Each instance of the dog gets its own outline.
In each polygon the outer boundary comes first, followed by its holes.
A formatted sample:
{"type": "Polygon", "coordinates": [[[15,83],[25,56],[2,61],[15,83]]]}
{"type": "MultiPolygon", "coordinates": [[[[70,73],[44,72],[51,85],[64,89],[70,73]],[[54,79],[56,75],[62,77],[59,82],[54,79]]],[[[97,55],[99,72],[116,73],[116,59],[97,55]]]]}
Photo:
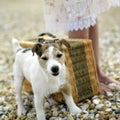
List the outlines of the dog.
{"type": "Polygon", "coordinates": [[[82,110],[78,107],[77,107],[73,99],[71,92],[69,81],[69,76],[65,62],[66,62],[65,55],[63,48],[64,45],[68,47],[69,45],[68,41],[63,40],[59,40],[59,41],[55,43],[41,44],[40,42],[36,42],[34,46],[30,49],[26,48],[26,49],[21,47],[18,40],[14,38],[12,40],[14,50],[16,54],[15,59],[13,66],[14,85],[15,89],[16,101],[18,109],[17,111],[17,115],[25,114],[26,112],[23,105],[22,96],[21,94],[22,86],[24,79],[27,79],[31,83],[34,95],[34,102],[36,111],[37,119],[38,120],[45,120],[45,114],[43,104],[44,100],[43,102],[44,97],[56,92],[60,91],[63,95],[66,103],[70,112],[71,113],[76,114],[80,114],[82,110]]]}

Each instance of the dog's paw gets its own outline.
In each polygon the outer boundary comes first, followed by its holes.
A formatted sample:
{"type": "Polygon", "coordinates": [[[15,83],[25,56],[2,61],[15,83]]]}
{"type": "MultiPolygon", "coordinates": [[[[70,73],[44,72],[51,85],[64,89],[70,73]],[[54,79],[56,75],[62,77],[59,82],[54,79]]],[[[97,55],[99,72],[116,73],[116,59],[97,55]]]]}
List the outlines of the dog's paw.
{"type": "Polygon", "coordinates": [[[26,113],[26,110],[23,108],[19,109],[18,108],[17,114],[18,116],[23,115],[27,114],[26,113]]]}
{"type": "Polygon", "coordinates": [[[79,114],[83,111],[78,107],[77,106],[69,111],[71,112],[69,113],[75,114],[79,114]]]}

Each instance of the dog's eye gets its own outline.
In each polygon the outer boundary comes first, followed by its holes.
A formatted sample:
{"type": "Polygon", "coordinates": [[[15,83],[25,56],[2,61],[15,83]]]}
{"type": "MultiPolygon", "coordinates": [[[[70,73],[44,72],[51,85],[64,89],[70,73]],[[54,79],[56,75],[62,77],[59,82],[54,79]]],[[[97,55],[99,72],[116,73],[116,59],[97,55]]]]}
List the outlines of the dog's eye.
{"type": "Polygon", "coordinates": [[[62,57],[62,53],[58,53],[57,56],[58,58],[62,57]]]}
{"type": "Polygon", "coordinates": [[[41,59],[46,60],[47,62],[48,58],[49,57],[43,56],[45,57],[41,57],[41,59]]]}

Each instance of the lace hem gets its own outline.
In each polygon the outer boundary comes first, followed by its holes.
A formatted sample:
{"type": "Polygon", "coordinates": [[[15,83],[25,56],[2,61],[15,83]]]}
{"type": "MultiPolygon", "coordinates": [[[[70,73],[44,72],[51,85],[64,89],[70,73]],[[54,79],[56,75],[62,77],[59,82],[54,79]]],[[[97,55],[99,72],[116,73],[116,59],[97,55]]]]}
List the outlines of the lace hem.
{"type": "Polygon", "coordinates": [[[73,21],[68,23],[68,29],[66,30],[71,31],[76,30],[76,31],[80,29],[81,30],[83,30],[85,27],[87,30],[88,27],[93,26],[97,23],[96,22],[97,17],[98,16],[94,15],[90,17],[86,19],[86,18],[82,20],[78,21],[73,21]]]}
{"type": "Polygon", "coordinates": [[[57,23],[59,24],[51,22],[50,21],[45,24],[45,26],[46,32],[50,32],[65,31],[71,31],[76,30],[76,31],[80,29],[81,30],[83,30],[85,27],[86,29],[90,27],[90,26],[94,26],[96,23],[97,15],[92,15],[91,17],[82,19],[83,20],[76,21],[66,22],[68,23],[64,22],[59,23],[61,24],[57,23]]]}

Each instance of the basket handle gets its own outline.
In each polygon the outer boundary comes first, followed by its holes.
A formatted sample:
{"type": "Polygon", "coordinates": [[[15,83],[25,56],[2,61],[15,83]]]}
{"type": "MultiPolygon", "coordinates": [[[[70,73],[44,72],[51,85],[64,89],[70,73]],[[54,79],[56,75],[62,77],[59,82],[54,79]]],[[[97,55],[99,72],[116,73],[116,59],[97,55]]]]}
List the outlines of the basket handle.
{"type": "Polygon", "coordinates": [[[54,43],[59,40],[56,36],[50,33],[46,32],[47,33],[42,33],[38,35],[38,42],[43,43],[54,43]],[[48,40],[44,38],[44,36],[48,36],[48,37],[52,38],[52,40],[48,40]]]}
{"type": "Polygon", "coordinates": [[[38,35],[39,37],[46,36],[46,35],[53,38],[56,38],[56,36],[48,32],[44,33],[42,33],[38,35]]]}

